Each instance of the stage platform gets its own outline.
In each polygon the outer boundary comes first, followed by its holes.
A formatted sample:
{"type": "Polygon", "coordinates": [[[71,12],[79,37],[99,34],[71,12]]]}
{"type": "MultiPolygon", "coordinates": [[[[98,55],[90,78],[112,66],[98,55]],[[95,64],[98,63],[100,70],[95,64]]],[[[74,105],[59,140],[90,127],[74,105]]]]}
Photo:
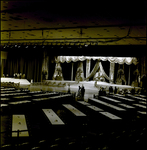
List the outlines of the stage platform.
{"type": "Polygon", "coordinates": [[[30,82],[26,79],[19,79],[6,77],[5,78],[1,77],[1,82],[9,82],[20,83],[20,88],[29,88],[30,84],[30,82]]]}
{"type": "MultiPolygon", "coordinates": [[[[45,82],[55,83],[55,85],[58,85],[56,86],[52,86],[52,84],[47,85],[43,85],[41,84],[35,85],[31,84],[30,87],[30,91],[44,90],[49,91],[66,92],[68,91],[68,84],[70,84],[70,90],[72,93],[76,93],[77,96],[79,86],[82,86],[82,84],[85,88],[85,94],[84,99],[87,100],[89,100],[87,99],[93,97],[94,94],[98,94],[98,92],[100,88],[101,87],[107,88],[106,89],[106,91],[108,91],[110,86],[112,86],[114,88],[116,87],[120,89],[133,89],[134,87],[128,85],[121,85],[113,84],[105,82],[97,82],[97,86],[95,86],[95,81],[81,81],[81,82],[65,80],[61,81],[53,80],[46,80],[42,82],[46,83],[45,82]],[[58,86],[59,85],[57,84],[62,84],[62,85],[64,84],[65,86],[58,86]]],[[[139,87],[135,87],[137,89],[139,89],[139,87]]]]}

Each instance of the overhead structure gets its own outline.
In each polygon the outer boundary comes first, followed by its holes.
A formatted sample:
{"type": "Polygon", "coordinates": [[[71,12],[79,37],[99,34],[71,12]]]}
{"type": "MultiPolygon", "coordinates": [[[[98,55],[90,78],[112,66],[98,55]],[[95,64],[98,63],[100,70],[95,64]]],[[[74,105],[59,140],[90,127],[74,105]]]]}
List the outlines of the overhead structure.
{"type": "Polygon", "coordinates": [[[133,63],[135,65],[139,64],[138,63],[137,58],[135,57],[98,57],[92,56],[94,57],[90,56],[92,57],[88,56],[58,56],[55,58],[55,62],[57,63],[61,62],[59,63],[63,63],[65,62],[70,63],[72,61],[74,62],[87,60],[87,59],[89,60],[94,59],[92,60],[97,60],[108,61],[112,63],[124,64],[125,62],[127,65],[131,65],[133,63]]]}

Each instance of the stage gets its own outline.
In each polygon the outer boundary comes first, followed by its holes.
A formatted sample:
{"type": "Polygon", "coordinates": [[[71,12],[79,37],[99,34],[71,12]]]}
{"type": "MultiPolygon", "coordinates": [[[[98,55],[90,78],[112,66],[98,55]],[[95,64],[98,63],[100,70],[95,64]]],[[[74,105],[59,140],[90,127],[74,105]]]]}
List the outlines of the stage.
{"type": "MultiPolygon", "coordinates": [[[[120,85],[104,82],[98,81],[95,87],[95,81],[79,81],[81,82],[65,80],[61,81],[57,80],[44,80],[43,82],[35,83],[37,82],[31,83],[26,79],[21,79],[9,78],[5,77],[7,78],[1,78],[1,82],[9,82],[20,83],[20,88],[27,88],[31,91],[38,91],[42,90],[47,91],[67,92],[70,84],[70,90],[72,93],[76,93],[77,96],[79,86],[81,86],[83,85],[85,89],[85,97],[83,98],[88,99],[89,97],[93,97],[94,94],[98,94],[98,92],[100,89],[100,87],[102,87],[106,89],[106,93],[107,92],[109,91],[109,87],[112,86],[114,90],[115,86],[116,87],[120,89],[132,89],[134,88],[133,86],[125,85],[120,85]],[[46,84],[46,83],[50,83],[51,84],[46,84]]],[[[135,87],[135,90],[136,89],[140,89],[140,87],[135,87]]]]}
{"type": "Polygon", "coordinates": [[[5,78],[1,77],[1,82],[9,82],[20,83],[20,88],[29,88],[30,84],[30,82],[26,79],[19,79],[6,77],[5,78]]]}
{"type": "MultiPolygon", "coordinates": [[[[116,87],[120,89],[133,89],[134,87],[127,85],[121,85],[113,84],[105,82],[101,82],[99,81],[97,82],[97,86],[95,86],[95,81],[81,81],[81,82],[65,80],[61,81],[55,80],[45,80],[41,83],[50,83],[48,84],[42,84],[38,85],[34,83],[30,85],[30,91],[34,91],[41,90],[50,91],[67,92],[69,87],[68,85],[70,85],[70,89],[71,93],[76,93],[77,96],[79,86],[82,86],[83,85],[85,89],[85,94],[84,99],[87,100],[89,99],[87,98],[93,97],[94,94],[98,94],[98,92],[101,86],[102,87],[106,88],[107,93],[109,91],[109,87],[112,86],[114,90],[115,86],[116,87]],[[60,86],[60,85],[64,85],[65,86],[60,86]]],[[[138,89],[141,87],[136,87],[134,88],[138,89]]]]}

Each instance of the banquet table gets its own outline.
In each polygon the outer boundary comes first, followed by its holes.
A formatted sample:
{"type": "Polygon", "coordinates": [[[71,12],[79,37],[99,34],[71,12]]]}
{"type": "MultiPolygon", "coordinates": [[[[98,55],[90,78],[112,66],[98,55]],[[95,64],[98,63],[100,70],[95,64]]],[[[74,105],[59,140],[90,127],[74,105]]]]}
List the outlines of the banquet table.
{"type": "Polygon", "coordinates": [[[34,101],[39,101],[37,102],[41,101],[48,100],[51,98],[48,97],[46,98],[35,98],[31,100],[34,101]]]}
{"type": "Polygon", "coordinates": [[[78,116],[87,116],[82,112],[80,111],[76,108],[70,104],[61,104],[75,115],[78,116]]]}
{"type": "Polygon", "coordinates": [[[121,106],[128,108],[133,108],[134,110],[135,107],[125,104],[118,104],[121,106]]]}
{"type": "Polygon", "coordinates": [[[104,111],[104,110],[93,105],[91,105],[87,106],[87,107],[95,111],[104,111]]]}
{"type": "Polygon", "coordinates": [[[10,101],[10,98],[1,97],[0,100],[3,101],[10,101]]]}
{"type": "Polygon", "coordinates": [[[45,114],[53,126],[54,125],[64,125],[65,124],[58,116],[52,109],[42,109],[45,114]]]}
{"type": "Polygon", "coordinates": [[[8,90],[12,91],[10,90],[15,90],[15,88],[2,88],[1,91],[10,91],[8,90]]]}
{"type": "Polygon", "coordinates": [[[103,98],[111,102],[121,103],[120,102],[120,101],[114,99],[104,96],[100,96],[100,98],[103,98]]]}
{"type": "Polygon", "coordinates": [[[1,94],[1,96],[9,96],[22,95],[26,95],[28,93],[11,93],[9,94],[1,94]]]}
{"type": "Polygon", "coordinates": [[[146,106],[139,104],[133,104],[133,105],[143,108],[147,109],[147,106],[146,106]]]}
{"type": "Polygon", "coordinates": [[[26,95],[22,96],[15,96],[12,98],[17,99],[28,98],[32,98],[30,97],[32,96],[26,95]]]}
{"type": "Polygon", "coordinates": [[[138,102],[146,105],[147,105],[147,102],[141,101],[138,102]]]}
{"type": "Polygon", "coordinates": [[[136,96],[130,95],[132,94],[126,94],[129,96],[136,99],[140,100],[147,101],[147,99],[138,97],[136,96]]]}
{"type": "Polygon", "coordinates": [[[35,94],[32,96],[36,97],[49,96],[57,93],[42,93],[40,94],[35,94]]]}
{"type": "Polygon", "coordinates": [[[0,104],[0,107],[7,107],[9,105],[7,104],[0,104]]]}
{"type": "Polygon", "coordinates": [[[83,101],[76,101],[79,103],[83,105],[87,105],[85,106],[90,105],[92,105],[90,103],[83,101]]]}
{"type": "Polygon", "coordinates": [[[39,94],[43,92],[41,91],[30,91],[32,92],[28,92],[28,94],[39,94]]]}
{"type": "Polygon", "coordinates": [[[18,101],[14,102],[10,102],[8,103],[14,105],[18,104],[22,104],[31,103],[31,101],[25,100],[23,101],[18,101]]]}
{"type": "Polygon", "coordinates": [[[21,92],[21,90],[11,90],[13,91],[9,90],[7,91],[1,91],[1,94],[10,93],[14,93],[21,92]]]}
{"type": "Polygon", "coordinates": [[[97,99],[91,98],[89,99],[99,104],[101,104],[111,108],[115,109],[119,111],[126,111],[126,110],[117,106],[107,103],[97,99]]]}
{"type": "Polygon", "coordinates": [[[120,96],[122,97],[114,95],[112,96],[114,97],[128,101],[133,102],[134,100],[127,98],[120,96]]]}
{"type": "Polygon", "coordinates": [[[143,98],[146,98],[147,96],[143,95],[136,95],[141,97],[143,98]]]}
{"type": "Polygon", "coordinates": [[[111,113],[107,112],[98,112],[103,115],[104,115],[109,118],[114,120],[123,119],[111,113]]]}
{"type": "Polygon", "coordinates": [[[138,113],[145,115],[147,115],[147,111],[138,111],[138,113]]]}
{"type": "MultiPolygon", "coordinates": [[[[12,131],[17,131],[20,130],[18,131],[24,130],[28,130],[26,122],[25,115],[21,115],[20,114],[16,115],[13,115],[12,118],[12,131]]],[[[25,132],[19,132],[19,137],[28,137],[29,135],[28,131],[23,131],[25,132]]],[[[12,137],[17,137],[17,132],[12,132],[12,137]]]]}

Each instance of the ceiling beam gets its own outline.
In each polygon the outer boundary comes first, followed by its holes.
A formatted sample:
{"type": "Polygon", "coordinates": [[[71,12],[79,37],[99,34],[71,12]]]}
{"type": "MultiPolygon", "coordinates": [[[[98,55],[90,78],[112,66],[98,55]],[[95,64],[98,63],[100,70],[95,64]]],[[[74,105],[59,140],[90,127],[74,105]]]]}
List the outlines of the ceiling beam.
{"type": "Polygon", "coordinates": [[[116,39],[146,39],[147,37],[107,37],[109,38],[105,37],[107,38],[59,38],[45,39],[3,39],[0,41],[26,41],[30,40],[28,41],[39,40],[90,40],[105,39],[113,39],[111,40],[116,39]]]}
{"type": "Polygon", "coordinates": [[[133,26],[145,26],[145,24],[143,23],[140,23],[136,24],[125,24],[111,25],[104,25],[90,26],[82,26],[70,27],[66,27],[52,28],[43,28],[33,29],[35,28],[29,29],[18,29],[4,30],[0,30],[0,32],[4,32],[19,31],[31,31],[46,30],[51,30],[66,29],[81,29],[85,28],[83,29],[92,28],[97,28],[112,27],[118,27],[133,26]]]}

